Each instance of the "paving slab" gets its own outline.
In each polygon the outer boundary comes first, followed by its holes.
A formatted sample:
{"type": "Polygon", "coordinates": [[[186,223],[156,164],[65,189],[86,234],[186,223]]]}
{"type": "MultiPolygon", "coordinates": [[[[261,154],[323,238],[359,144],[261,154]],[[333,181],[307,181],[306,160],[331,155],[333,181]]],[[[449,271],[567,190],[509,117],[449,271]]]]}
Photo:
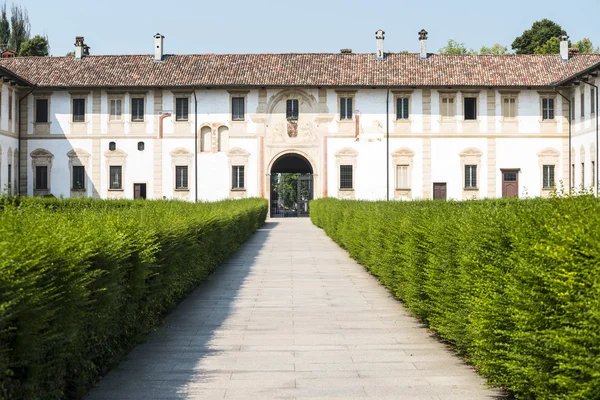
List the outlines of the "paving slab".
{"type": "Polygon", "coordinates": [[[169,315],[162,326],[148,336],[146,342],[138,346],[86,396],[87,400],[112,399],[305,399],[342,399],[365,398],[390,399],[508,399],[500,390],[486,388],[485,381],[434,337],[370,274],[307,219],[290,218],[270,221],[169,315]]]}

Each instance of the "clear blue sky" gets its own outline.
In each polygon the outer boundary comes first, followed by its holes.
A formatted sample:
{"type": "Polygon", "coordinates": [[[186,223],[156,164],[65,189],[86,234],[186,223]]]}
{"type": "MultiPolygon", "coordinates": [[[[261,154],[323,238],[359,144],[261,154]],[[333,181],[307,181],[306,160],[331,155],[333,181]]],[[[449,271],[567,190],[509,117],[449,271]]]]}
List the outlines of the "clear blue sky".
{"type": "Polygon", "coordinates": [[[97,0],[22,0],[17,2],[27,8],[32,26],[32,35],[40,33],[49,36],[52,55],[63,55],[74,49],[74,36],[83,35],[93,54],[153,54],[153,36],[157,31],[165,35],[165,53],[254,53],[337,52],[342,48],[350,48],[359,53],[375,52],[375,30],[382,28],[386,33],[385,50],[395,52],[404,50],[419,52],[417,32],[424,27],[429,33],[429,52],[435,52],[450,39],[465,43],[468,47],[479,50],[482,45],[490,46],[498,42],[510,48],[511,42],[538,19],[548,18],[560,24],[567,32],[573,42],[588,36],[596,46],[600,46],[600,0],[561,1],[557,0],[456,0],[452,1],[426,0],[333,1],[321,0],[278,1],[270,0],[226,1],[179,0],[163,1],[97,0]]]}

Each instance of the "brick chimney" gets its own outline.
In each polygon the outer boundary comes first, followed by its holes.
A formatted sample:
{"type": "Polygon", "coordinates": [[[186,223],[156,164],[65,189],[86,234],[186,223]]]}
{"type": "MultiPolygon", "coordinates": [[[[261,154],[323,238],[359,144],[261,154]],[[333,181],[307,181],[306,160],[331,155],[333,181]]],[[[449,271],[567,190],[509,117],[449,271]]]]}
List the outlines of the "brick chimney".
{"type": "Polygon", "coordinates": [[[564,61],[568,61],[569,59],[569,45],[568,41],[569,37],[565,35],[561,36],[560,37],[560,52],[561,60],[564,61]]]}
{"type": "Polygon", "coordinates": [[[417,34],[419,34],[420,48],[420,57],[418,57],[422,60],[428,59],[427,46],[428,32],[423,29],[417,34]]]}
{"type": "Polygon", "coordinates": [[[154,47],[155,45],[154,52],[154,60],[155,62],[159,62],[163,60],[164,53],[163,50],[164,36],[159,33],[158,33],[154,35],[154,47]]]}
{"type": "Polygon", "coordinates": [[[385,56],[384,49],[384,38],[385,32],[381,29],[376,31],[377,51],[375,58],[375,59],[379,60],[383,60],[385,56]]]}

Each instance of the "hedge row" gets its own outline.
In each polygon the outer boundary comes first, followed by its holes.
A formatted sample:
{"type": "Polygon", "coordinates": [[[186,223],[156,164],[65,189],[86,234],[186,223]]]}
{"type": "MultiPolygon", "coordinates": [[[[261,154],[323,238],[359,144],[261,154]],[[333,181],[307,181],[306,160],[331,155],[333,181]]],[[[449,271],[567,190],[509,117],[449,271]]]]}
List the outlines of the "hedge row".
{"type": "Polygon", "coordinates": [[[311,219],[400,298],[412,312],[468,358],[492,384],[508,388],[519,398],[600,399],[600,201],[589,196],[568,198],[450,202],[425,201],[417,202],[368,202],[322,199],[311,203],[311,219]]]}
{"type": "Polygon", "coordinates": [[[169,201],[118,201],[3,199],[0,203],[0,398],[15,399],[51,399],[80,398],[109,368],[113,366],[154,326],[160,323],[162,315],[180,301],[243,243],[266,220],[267,201],[259,199],[198,204],[169,201]]]}

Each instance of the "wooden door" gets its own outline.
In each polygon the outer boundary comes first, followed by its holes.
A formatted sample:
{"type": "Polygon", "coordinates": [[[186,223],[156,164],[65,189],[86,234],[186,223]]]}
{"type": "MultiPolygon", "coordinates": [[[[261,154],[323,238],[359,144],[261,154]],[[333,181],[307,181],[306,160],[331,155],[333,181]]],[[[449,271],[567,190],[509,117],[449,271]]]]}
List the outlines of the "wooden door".
{"type": "Polygon", "coordinates": [[[446,183],[434,183],[433,186],[433,199],[436,200],[445,200],[447,199],[446,188],[446,183]]]}
{"type": "Polygon", "coordinates": [[[518,197],[518,174],[519,170],[502,170],[502,196],[509,198],[514,198],[518,197]]]}
{"type": "Polygon", "coordinates": [[[146,199],[146,184],[142,183],[138,183],[134,184],[134,199],[146,199]]]}

